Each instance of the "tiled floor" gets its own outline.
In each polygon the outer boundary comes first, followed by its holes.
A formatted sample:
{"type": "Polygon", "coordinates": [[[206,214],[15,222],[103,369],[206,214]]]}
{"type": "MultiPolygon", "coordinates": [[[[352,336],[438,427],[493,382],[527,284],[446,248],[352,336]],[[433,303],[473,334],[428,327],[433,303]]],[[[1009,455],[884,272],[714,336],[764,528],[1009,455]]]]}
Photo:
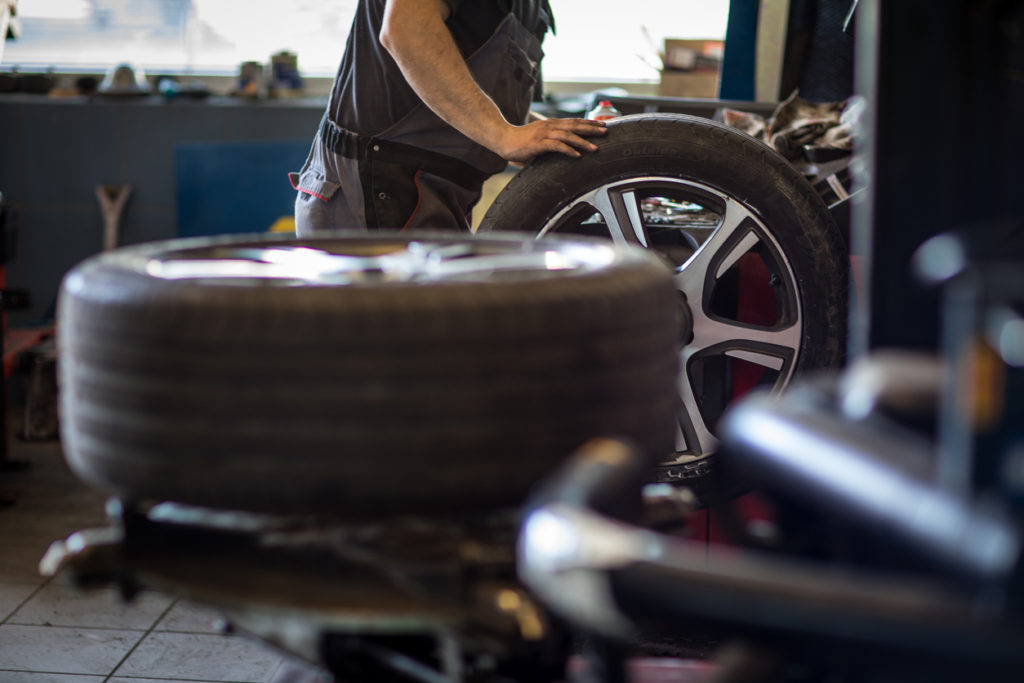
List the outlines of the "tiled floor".
{"type": "Polygon", "coordinates": [[[79,483],[65,465],[57,442],[26,443],[10,438],[12,457],[30,464],[25,471],[0,471],[0,499],[14,502],[0,503],[0,683],[135,683],[165,681],[268,683],[294,679],[297,663],[264,645],[241,637],[220,633],[217,613],[166,595],[145,593],[126,605],[114,589],[83,593],[68,587],[60,576],[50,579],[40,576],[36,567],[50,542],[83,528],[104,525],[104,497],[79,483]]]}

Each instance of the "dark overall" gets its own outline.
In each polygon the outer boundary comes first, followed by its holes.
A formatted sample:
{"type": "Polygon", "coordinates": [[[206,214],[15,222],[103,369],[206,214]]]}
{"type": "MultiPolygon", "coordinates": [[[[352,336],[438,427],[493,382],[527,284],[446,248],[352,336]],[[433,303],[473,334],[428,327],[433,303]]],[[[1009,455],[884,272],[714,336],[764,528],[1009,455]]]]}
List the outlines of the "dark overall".
{"type": "MultiPolygon", "coordinates": [[[[420,228],[469,230],[471,210],[480,197],[483,180],[506,169],[506,161],[449,126],[421,102],[400,120],[375,135],[362,135],[341,128],[326,113],[302,172],[288,176],[298,192],[295,208],[296,232],[301,237],[320,230],[371,228],[420,228]]],[[[486,42],[467,59],[468,66],[477,83],[492,98],[510,123],[525,123],[539,71],[542,41],[510,13],[486,42]]]]}

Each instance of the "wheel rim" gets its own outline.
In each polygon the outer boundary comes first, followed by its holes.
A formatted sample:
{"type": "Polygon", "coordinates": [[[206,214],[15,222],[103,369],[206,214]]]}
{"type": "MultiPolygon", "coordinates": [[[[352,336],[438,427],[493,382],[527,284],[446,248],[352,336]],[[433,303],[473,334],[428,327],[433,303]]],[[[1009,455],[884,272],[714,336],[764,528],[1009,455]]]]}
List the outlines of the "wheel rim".
{"type": "Polygon", "coordinates": [[[482,281],[505,278],[533,279],[556,276],[567,271],[585,272],[606,267],[624,256],[624,252],[602,243],[471,239],[436,239],[392,240],[381,239],[317,240],[309,245],[298,242],[237,243],[198,248],[167,251],[146,259],[137,266],[150,276],[170,280],[191,280],[215,285],[292,287],[297,286],[377,285],[391,283],[411,284],[444,281],[482,281]]]}
{"type": "Polygon", "coordinates": [[[770,230],[751,208],[730,195],[697,182],[673,177],[647,176],[617,180],[600,186],[571,200],[541,228],[538,237],[556,233],[608,236],[613,242],[644,247],[655,251],[675,273],[676,284],[692,318],[692,337],[681,341],[680,405],[676,452],[663,465],[683,465],[703,459],[718,448],[713,426],[726,407],[755,385],[779,391],[790,381],[799,356],[803,329],[800,293],[789,259],[770,230]]]}

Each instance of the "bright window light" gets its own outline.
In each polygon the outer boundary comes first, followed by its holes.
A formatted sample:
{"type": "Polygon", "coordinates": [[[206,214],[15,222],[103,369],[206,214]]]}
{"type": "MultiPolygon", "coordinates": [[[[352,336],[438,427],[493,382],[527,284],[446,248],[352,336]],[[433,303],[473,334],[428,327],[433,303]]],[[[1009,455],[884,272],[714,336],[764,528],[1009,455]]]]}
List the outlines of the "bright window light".
{"type": "MultiPolygon", "coordinates": [[[[356,6],[356,0],[294,0],[284,3],[279,0],[21,0],[17,5],[22,24],[22,37],[6,45],[3,68],[103,71],[116,64],[129,61],[151,73],[236,74],[242,61],[268,62],[272,54],[284,51],[296,53],[303,76],[333,76],[340,60],[356,6]]],[[[659,52],[666,37],[723,39],[728,15],[728,0],[632,0],[627,4],[602,0],[584,2],[552,0],[558,32],[545,41],[544,77],[549,81],[652,82],[658,80],[659,52]]]]}
{"type": "Polygon", "coordinates": [[[82,20],[88,18],[91,8],[90,3],[86,0],[48,0],[47,2],[23,0],[18,4],[18,17],[25,19],[72,20],[82,20]]]}
{"type": "Polygon", "coordinates": [[[551,0],[558,32],[553,36],[549,35],[544,42],[544,78],[550,81],[657,81],[660,76],[660,54],[666,38],[724,40],[728,16],[729,0],[631,0],[627,3],[602,1],[594,2],[571,2],[567,0],[551,0]]]}

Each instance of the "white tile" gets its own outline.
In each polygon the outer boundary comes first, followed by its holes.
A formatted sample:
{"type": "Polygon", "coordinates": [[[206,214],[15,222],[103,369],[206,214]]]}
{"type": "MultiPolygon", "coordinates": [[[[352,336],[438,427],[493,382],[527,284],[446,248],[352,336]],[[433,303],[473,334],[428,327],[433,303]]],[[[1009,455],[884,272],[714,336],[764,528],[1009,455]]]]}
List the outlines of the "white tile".
{"type": "Polygon", "coordinates": [[[80,629],[6,624],[0,626],[0,670],[8,670],[84,674],[109,674],[142,636],[141,632],[104,629],[80,629]]]}
{"type": "Polygon", "coordinates": [[[335,683],[335,678],[328,672],[317,668],[303,661],[286,658],[270,683],[335,683]]]}
{"type": "Polygon", "coordinates": [[[106,678],[103,676],[78,675],[28,672],[0,671],[0,680],[4,683],[103,683],[106,678]]]}
{"type": "Polygon", "coordinates": [[[184,600],[180,600],[156,625],[155,631],[165,632],[221,634],[222,630],[219,625],[223,618],[219,612],[212,608],[184,600]]]}
{"type": "Polygon", "coordinates": [[[172,597],[150,592],[144,592],[138,595],[130,602],[124,602],[115,588],[105,588],[83,591],[56,582],[52,582],[43,588],[9,618],[7,623],[15,624],[118,629],[129,630],[146,630],[152,627],[167,609],[173,601],[172,597]]]}
{"type": "MultiPolygon", "coordinates": [[[[107,680],[105,683],[175,683],[175,679],[134,678],[114,677],[107,680]]],[[[196,681],[188,678],[187,682],[182,680],[182,683],[223,683],[219,681],[196,681]]]]}
{"type": "Polygon", "coordinates": [[[31,584],[21,583],[0,583],[0,623],[4,622],[38,587],[31,584]]]}
{"type": "Polygon", "coordinates": [[[235,636],[154,632],[147,636],[116,671],[117,676],[131,678],[166,678],[211,681],[227,681],[247,683],[268,683],[282,661],[282,657],[272,650],[253,641],[235,636]]]}

